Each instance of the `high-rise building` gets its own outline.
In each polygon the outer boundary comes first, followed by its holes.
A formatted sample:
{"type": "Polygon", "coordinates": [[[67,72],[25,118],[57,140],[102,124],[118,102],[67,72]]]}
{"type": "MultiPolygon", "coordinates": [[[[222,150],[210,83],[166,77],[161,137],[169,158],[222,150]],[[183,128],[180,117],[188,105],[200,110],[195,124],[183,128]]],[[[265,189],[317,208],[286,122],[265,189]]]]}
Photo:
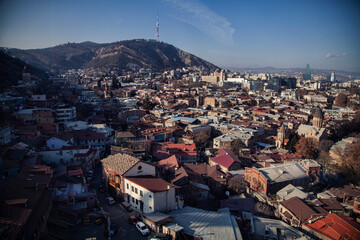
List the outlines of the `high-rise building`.
{"type": "Polygon", "coordinates": [[[306,70],[304,76],[304,80],[311,80],[311,73],[309,64],[306,65],[306,70]]]}
{"type": "Polygon", "coordinates": [[[336,77],[334,72],[332,72],[330,77],[330,81],[333,82],[337,81],[336,80],[336,77]]]}

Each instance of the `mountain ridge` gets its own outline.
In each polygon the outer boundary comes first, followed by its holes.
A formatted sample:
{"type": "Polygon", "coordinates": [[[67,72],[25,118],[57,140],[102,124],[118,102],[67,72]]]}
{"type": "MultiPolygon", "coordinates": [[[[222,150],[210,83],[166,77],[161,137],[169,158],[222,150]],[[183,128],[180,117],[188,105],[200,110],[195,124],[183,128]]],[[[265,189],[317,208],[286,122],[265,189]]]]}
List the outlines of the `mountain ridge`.
{"type": "Polygon", "coordinates": [[[25,50],[14,48],[2,48],[9,55],[18,58],[32,65],[47,71],[57,71],[84,68],[98,68],[111,67],[126,68],[128,64],[135,64],[141,67],[152,68],[158,70],[164,70],[185,67],[196,66],[211,70],[219,68],[213,64],[194,55],[184,51],[170,44],[153,40],[136,39],[134,40],[127,40],[110,43],[96,43],[88,41],[80,43],[68,43],[46,48],[38,49],[31,49],[25,50]]]}

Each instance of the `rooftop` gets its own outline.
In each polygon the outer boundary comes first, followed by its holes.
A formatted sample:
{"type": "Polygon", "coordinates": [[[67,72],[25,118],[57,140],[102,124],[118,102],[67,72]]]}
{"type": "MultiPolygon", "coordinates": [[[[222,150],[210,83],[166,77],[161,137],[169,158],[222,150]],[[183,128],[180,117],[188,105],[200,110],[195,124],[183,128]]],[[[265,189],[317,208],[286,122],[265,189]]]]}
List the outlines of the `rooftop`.
{"type": "Polygon", "coordinates": [[[216,240],[220,239],[235,240],[241,240],[242,238],[239,228],[234,217],[230,215],[228,211],[213,212],[195,208],[187,207],[168,213],[173,217],[175,222],[183,228],[184,233],[195,237],[200,239],[207,240],[216,240]]]}
{"type": "Polygon", "coordinates": [[[168,191],[172,185],[172,184],[165,181],[159,178],[145,177],[126,177],[126,179],[148,190],[155,193],[158,192],[168,191]]]}
{"type": "Polygon", "coordinates": [[[107,158],[101,160],[102,163],[105,169],[111,169],[113,170],[120,175],[124,174],[127,171],[137,163],[140,161],[140,160],[131,156],[126,154],[119,153],[117,154],[108,156],[107,158]]]}
{"type": "Polygon", "coordinates": [[[259,169],[260,172],[267,178],[272,182],[282,182],[292,180],[294,179],[307,178],[306,170],[298,163],[291,163],[289,164],[284,164],[263,168],[259,169]]]}

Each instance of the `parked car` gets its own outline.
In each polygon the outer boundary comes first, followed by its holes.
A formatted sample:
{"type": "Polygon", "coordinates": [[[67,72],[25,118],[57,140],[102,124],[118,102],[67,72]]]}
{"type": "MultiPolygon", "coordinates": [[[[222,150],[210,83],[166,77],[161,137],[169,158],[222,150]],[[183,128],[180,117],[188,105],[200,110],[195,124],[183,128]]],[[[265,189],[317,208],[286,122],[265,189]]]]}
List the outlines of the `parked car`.
{"type": "Polygon", "coordinates": [[[108,205],[112,205],[115,204],[115,200],[111,197],[106,197],[106,202],[107,200],[108,205]]]}
{"type": "Polygon", "coordinates": [[[119,225],[115,223],[111,223],[110,226],[110,235],[111,237],[115,236],[115,235],[118,231],[120,227],[119,226],[119,225]]]}
{"type": "Polygon", "coordinates": [[[132,216],[131,215],[128,219],[128,222],[133,225],[135,225],[138,221],[138,219],[136,217],[132,216]]]}
{"type": "Polygon", "coordinates": [[[136,223],[136,227],[140,232],[142,235],[146,235],[150,233],[149,229],[147,227],[143,222],[140,221],[136,223]]]}

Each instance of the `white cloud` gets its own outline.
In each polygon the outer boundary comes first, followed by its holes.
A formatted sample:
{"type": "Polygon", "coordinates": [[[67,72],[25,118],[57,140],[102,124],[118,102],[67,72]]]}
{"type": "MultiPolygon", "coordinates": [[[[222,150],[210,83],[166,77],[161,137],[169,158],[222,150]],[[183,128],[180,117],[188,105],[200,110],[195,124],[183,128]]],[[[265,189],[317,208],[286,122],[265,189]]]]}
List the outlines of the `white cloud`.
{"type": "Polygon", "coordinates": [[[172,8],[174,12],[169,14],[174,18],[181,21],[191,25],[195,27],[215,40],[223,44],[233,44],[233,35],[235,31],[230,22],[224,17],[220,15],[214,11],[204,4],[196,0],[165,0],[172,8]]]}
{"type": "Polygon", "coordinates": [[[345,56],[347,56],[347,54],[345,51],[344,53],[338,54],[327,53],[325,56],[327,59],[333,58],[337,58],[345,56]]]}

